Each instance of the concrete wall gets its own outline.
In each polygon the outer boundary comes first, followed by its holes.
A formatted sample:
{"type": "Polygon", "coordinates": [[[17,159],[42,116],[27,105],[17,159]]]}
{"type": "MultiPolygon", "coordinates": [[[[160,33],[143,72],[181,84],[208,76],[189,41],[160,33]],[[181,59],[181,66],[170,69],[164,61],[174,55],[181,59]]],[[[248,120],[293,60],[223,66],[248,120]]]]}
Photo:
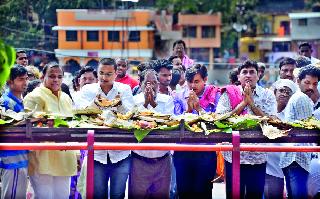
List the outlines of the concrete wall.
{"type": "Polygon", "coordinates": [[[292,26],[291,32],[291,36],[293,40],[305,40],[320,39],[320,17],[316,18],[307,18],[307,26],[299,26],[299,19],[292,19],[291,22],[291,28],[292,26]]]}

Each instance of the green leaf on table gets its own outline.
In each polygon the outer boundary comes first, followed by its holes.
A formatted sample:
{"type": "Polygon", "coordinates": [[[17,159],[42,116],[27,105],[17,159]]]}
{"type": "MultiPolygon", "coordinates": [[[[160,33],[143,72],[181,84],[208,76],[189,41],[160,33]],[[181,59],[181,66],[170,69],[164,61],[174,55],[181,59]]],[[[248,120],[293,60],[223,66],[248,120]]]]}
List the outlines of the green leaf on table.
{"type": "Polygon", "coordinates": [[[160,126],[159,125],[158,129],[166,131],[175,130],[179,128],[179,125],[170,126],[164,125],[160,126]]]}
{"type": "Polygon", "coordinates": [[[151,133],[152,129],[135,129],[134,131],[134,135],[138,142],[141,142],[149,133],[150,131],[151,133]]]}
{"type": "Polygon", "coordinates": [[[289,123],[292,127],[299,128],[304,128],[304,126],[302,124],[298,123],[289,123]]]}
{"type": "Polygon", "coordinates": [[[230,125],[223,123],[220,121],[215,121],[214,124],[220,129],[230,128],[230,125]]]}
{"type": "Polygon", "coordinates": [[[0,119],[0,125],[8,124],[14,121],[12,120],[14,119],[9,120],[6,120],[0,119]]]}
{"type": "Polygon", "coordinates": [[[69,127],[68,122],[60,118],[55,118],[54,121],[54,128],[63,127],[69,127]]]}
{"type": "Polygon", "coordinates": [[[239,122],[232,125],[232,128],[236,130],[242,130],[251,129],[257,127],[259,125],[259,121],[258,120],[250,119],[246,119],[244,120],[239,122]]]}
{"type": "Polygon", "coordinates": [[[222,132],[228,133],[232,133],[232,128],[227,128],[222,130],[224,131],[222,132]]]}

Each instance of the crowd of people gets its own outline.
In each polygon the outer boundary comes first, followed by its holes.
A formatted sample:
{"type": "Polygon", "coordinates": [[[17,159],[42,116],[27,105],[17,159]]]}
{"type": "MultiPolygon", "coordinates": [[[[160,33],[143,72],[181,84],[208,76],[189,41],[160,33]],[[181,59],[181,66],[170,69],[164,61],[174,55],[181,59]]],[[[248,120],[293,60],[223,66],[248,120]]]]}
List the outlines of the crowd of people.
{"type": "MultiPolygon", "coordinates": [[[[279,79],[269,88],[264,88],[260,81],[263,77],[266,65],[249,59],[230,72],[230,85],[221,87],[209,84],[207,67],[196,63],[185,54],[186,45],[184,41],[178,40],[173,45],[171,58],[141,63],[138,67],[138,79],[134,78],[127,73],[129,65],[126,59],[101,58],[97,71],[90,67],[83,67],[73,80],[73,87],[70,92],[69,87],[62,83],[64,74],[61,66],[55,62],[47,63],[42,71],[28,65],[28,59],[25,51],[18,51],[16,64],[11,70],[10,76],[0,100],[2,107],[17,112],[33,110],[50,114],[71,115],[73,109],[85,108],[93,104],[96,97],[101,96],[110,100],[120,97],[121,105],[116,110],[121,113],[129,112],[135,106],[142,110],[152,110],[159,113],[177,115],[188,113],[198,114],[215,112],[221,114],[230,112],[239,115],[249,114],[273,118],[288,122],[305,119],[313,116],[320,120],[320,97],[318,85],[320,78],[320,61],[311,56],[312,50],[310,43],[302,43],[299,47],[300,56],[296,59],[286,57],[279,63],[279,79]]],[[[212,182],[216,174],[217,157],[216,152],[195,152],[142,150],[132,151],[101,150],[94,152],[94,198],[124,199],[126,191],[126,184],[128,180],[128,199],[150,198],[210,198],[214,195],[212,182]]],[[[26,198],[28,180],[34,192],[34,199],[60,199],[82,197],[75,190],[76,182],[85,181],[86,161],[81,161],[80,177],[78,179],[77,151],[51,150],[31,151],[0,151],[1,184],[1,198],[26,198]]],[[[240,167],[241,180],[240,185],[241,198],[320,198],[320,160],[316,153],[298,152],[267,153],[263,152],[241,152],[240,167]]],[[[227,198],[232,198],[232,160],[231,152],[223,152],[227,198]]],[[[287,143],[279,145],[314,145],[316,144],[287,143]]]]}

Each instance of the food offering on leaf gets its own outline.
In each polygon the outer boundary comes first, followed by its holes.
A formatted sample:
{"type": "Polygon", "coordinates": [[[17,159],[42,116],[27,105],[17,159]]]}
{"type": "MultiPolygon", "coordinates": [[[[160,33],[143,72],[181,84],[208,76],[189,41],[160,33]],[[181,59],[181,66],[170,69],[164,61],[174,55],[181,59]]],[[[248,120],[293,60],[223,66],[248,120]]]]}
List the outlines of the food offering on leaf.
{"type": "Polygon", "coordinates": [[[200,119],[199,115],[194,114],[190,113],[185,113],[185,114],[174,117],[177,119],[175,120],[181,120],[183,119],[186,123],[191,124],[198,122],[201,118],[200,119]]]}
{"type": "Polygon", "coordinates": [[[289,124],[294,127],[298,128],[313,129],[320,129],[320,120],[315,119],[317,118],[311,117],[300,121],[298,121],[290,122],[289,124]]]}
{"type": "Polygon", "coordinates": [[[290,130],[281,130],[274,126],[270,125],[265,122],[264,122],[260,125],[264,136],[268,137],[270,139],[275,139],[280,137],[287,136],[290,130]]]}
{"type": "Polygon", "coordinates": [[[122,114],[118,112],[116,114],[117,118],[123,120],[128,120],[132,118],[134,114],[134,113],[130,111],[124,114],[122,114]]]}
{"type": "Polygon", "coordinates": [[[112,121],[112,122],[107,124],[105,123],[106,126],[117,128],[129,130],[134,128],[136,127],[134,121],[132,120],[126,120],[118,118],[117,118],[112,121]]]}
{"type": "Polygon", "coordinates": [[[98,106],[104,108],[112,107],[116,107],[120,105],[121,105],[121,99],[119,94],[112,100],[107,100],[109,99],[102,97],[100,94],[95,98],[94,103],[98,106]]]}
{"type": "Polygon", "coordinates": [[[88,107],[84,109],[77,109],[73,110],[73,113],[76,115],[93,115],[102,114],[102,110],[101,110],[97,108],[90,108],[88,107]]]}
{"type": "Polygon", "coordinates": [[[141,116],[153,116],[155,113],[153,111],[149,110],[144,110],[142,111],[138,111],[140,112],[136,115],[141,116]]]}
{"type": "Polygon", "coordinates": [[[157,123],[155,122],[149,121],[139,120],[134,122],[135,126],[139,129],[139,128],[142,129],[155,129],[157,127],[157,123]]]}
{"type": "Polygon", "coordinates": [[[171,121],[171,115],[167,114],[163,114],[155,112],[148,110],[144,110],[146,111],[141,111],[136,114],[135,117],[136,118],[140,120],[151,122],[162,123],[166,123],[170,121],[171,121]]]}
{"type": "Polygon", "coordinates": [[[195,124],[197,123],[191,125],[193,126],[190,126],[190,130],[193,132],[200,133],[204,131],[199,125],[200,124],[195,124]]]}
{"type": "Polygon", "coordinates": [[[284,122],[279,119],[275,118],[270,118],[267,122],[268,124],[273,126],[281,130],[288,130],[292,129],[292,126],[288,123],[284,122]]]}

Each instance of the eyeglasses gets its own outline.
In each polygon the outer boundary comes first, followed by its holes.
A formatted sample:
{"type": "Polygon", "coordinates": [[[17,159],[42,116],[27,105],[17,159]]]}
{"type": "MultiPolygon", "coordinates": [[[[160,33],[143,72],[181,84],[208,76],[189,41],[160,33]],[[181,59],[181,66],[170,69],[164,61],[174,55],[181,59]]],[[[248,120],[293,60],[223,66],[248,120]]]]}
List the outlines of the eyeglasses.
{"type": "Polygon", "coordinates": [[[28,73],[28,77],[35,77],[35,75],[31,73],[28,73]]]}
{"type": "Polygon", "coordinates": [[[19,57],[18,60],[23,60],[23,59],[27,60],[27,57],[19,57]]]}
{"type": "Polygon", "coordinates": [[[292,91],[288,89],[281,88],[277,90],[279,91],[279,92],[283,94],[286,94],[290,96],[294,93],[292,91]]]}

